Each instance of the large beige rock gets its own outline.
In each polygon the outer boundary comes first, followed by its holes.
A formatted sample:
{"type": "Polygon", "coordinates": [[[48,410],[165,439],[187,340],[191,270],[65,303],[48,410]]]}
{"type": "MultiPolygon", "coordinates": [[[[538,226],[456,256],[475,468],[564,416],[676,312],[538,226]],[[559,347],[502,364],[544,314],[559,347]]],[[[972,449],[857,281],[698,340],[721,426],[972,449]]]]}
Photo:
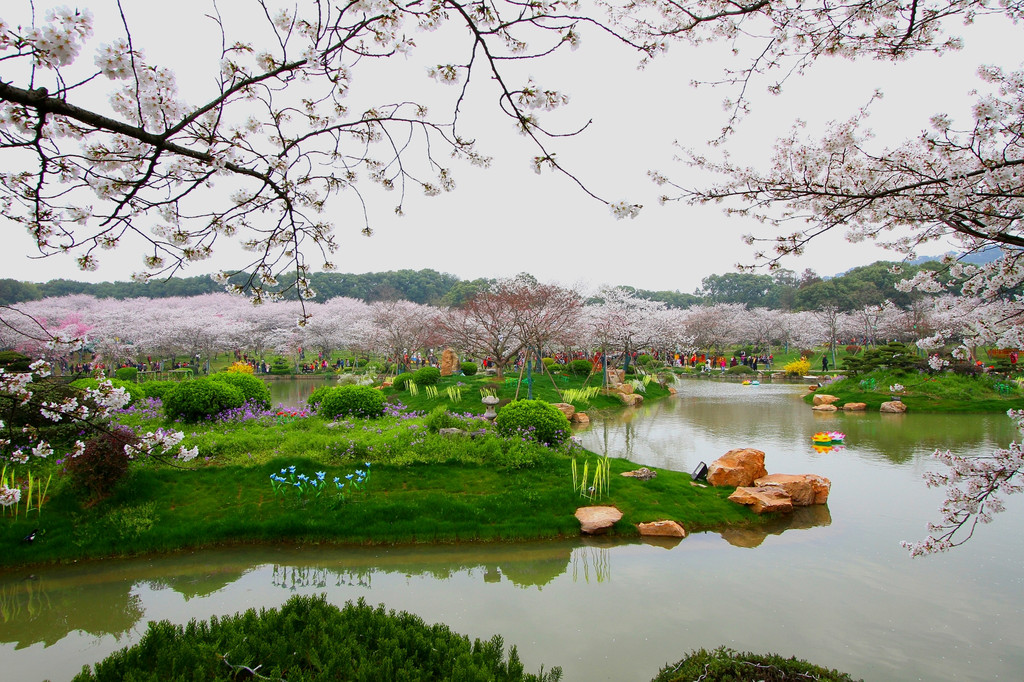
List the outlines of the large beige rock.
{"type": "Polygon", "coordinates": [[[905,404],[901,401],[888,401],[882,403],[880,407],[880,413],[894,413],[901,414],[906,412],[907,408],[905,404]]]}
{"type": "Polygon", "coordinates": [[[589,416],[585,413],[581,412],[574,412],[570,420],[573,424],[589,424],[590,422],[589,416]]]}
{"type": "Polygon", "coordinates": [[[840,399],[836,396],[825,394],[817,394],[813,396],[813,406],[824,405],[830,405],[838,401],[840,399]]]}
{"type": "Polygon", "coordinates": [[[820,412],[835,412],[839,410],[835,405],[831,404],[822,404],[820,405],[816,405],[812,407],[812,410],[820,412]]]}
{"type": "Polygon", "coordinates": [[[575,513],[575,517],[581,522],[581,533],[592,535],[605,533],[607,529],[611,527],[622,518],[622,512],[615,507],[607,506],[589,506],[578,508],[575,513]]]}
{"type": "Polygon", "coordinates": [[[845,411],[866,411],[866,403],[860,402],[850,402],[844,404],[842,408],[845,411]]]}
{"type": "Polygon", "coordinates": [[[442,353],[440,370],[441,376],[450,376],[458,372],[461,368],[458,357],[454,350],[450,348],[446,348],[442,353]]]}
{"type": "Polygon", "coordinates": [[[707,480],[712,486],[730,486],[735,487],[750,486],[755,479],[767,475],[767,471],[764,465],[765,452],[751,448],[740,448],[731,450],[716,460],[709,466],[707,480]]]}
{"type": "Polygon", "coordinates": [[[728,499],[737,503],[750,506],[753,511],[758,514],[774,512],[791,512],[794,506],[791,497],[780,487],[773,486],[769,487],[739,487],[728,499]]]}
{"type": "Polygon", "coordinates": [[[644,399],[642,395],[638,394],[630,394],[620,393],[619,396],[620,400],[627,406],[634,407],[642,404],[644,399]]]}
{"type": "Polygon", "coordinates": [[[553,403],[553,406],[560,410],[565,417],[571,421],[573,416],[575,412],[575,408],[572,404],[568,403],[553,403]]]}
{"type": "Polygon", "coordinates": [[[829,495],[831,484],[830,479],[814,474],[772,474],[757,479],[754,483],[755,486],[766,487],[779,487],[789,494],[795,506],[807,506],[826,503],[829,495]]]}
{"type": "Polygon", "coordinates": [[[627,395],[632,394],[635,392],[634,388],[631,384],[625,383],[618,386],[616,390],[623,394],[627,395]]]}
{"type": "Polygon", "coordinates": [[[669,537],[686,538],[686,533],[682,526],[676,522],[671,520],[663,520],[647,523],[641,523],[637,525],[641,536],[650,536],[669,537]]]}

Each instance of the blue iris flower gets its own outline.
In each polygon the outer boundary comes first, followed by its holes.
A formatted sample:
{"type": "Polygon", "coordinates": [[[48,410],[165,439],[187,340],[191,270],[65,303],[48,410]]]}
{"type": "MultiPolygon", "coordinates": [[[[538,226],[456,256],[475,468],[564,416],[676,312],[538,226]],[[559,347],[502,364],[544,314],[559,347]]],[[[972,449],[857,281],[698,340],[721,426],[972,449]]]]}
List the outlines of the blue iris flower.
{"type": "Polygon", "coordinates": [[[350,480],[353,478],[353,474],[349,474],[344,477],[349,480],[350,480]]]}
{"type": "Polygon", "coordinates": [[[325,472],[321,471],[320,472],[316,472],[316,475],[318,479],[323,480],[325,477],[325,472]]]}

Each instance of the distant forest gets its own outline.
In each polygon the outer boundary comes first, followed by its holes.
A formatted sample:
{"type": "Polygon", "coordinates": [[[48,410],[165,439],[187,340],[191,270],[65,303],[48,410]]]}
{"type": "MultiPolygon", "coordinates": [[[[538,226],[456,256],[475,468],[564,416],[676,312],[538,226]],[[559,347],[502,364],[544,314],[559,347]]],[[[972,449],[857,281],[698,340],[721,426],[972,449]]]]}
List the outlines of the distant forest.
{"type": "MultiPolygon", "coordinates": [[[[936,261],[901,265],[902,273],[894,274],[891,269],[895,263],[880,261],[873,264],[855,268],[831,278],[821,278],[810,268],[798,274],[790,270],[780,270],[771,274],[735,273],[708,276],[694,293],[643,290],[628,286],[620,287],[652,300],[662,301],[671,307],[687,308],[694,305],[724,303],[740,303],[752,307],[764,307],[797,311],[815,309],[831,304],[848,311],[889,300],[905,308],[923,294],[898,292],[893,285],[900,280],[911,277],[920,269],[940,270],[942,266],[936,261]]],[[[363,274],[313,273],[309,278],[320,302],[340,295],[369,302],[404,299],[418,303],[445,306],[459,306],[494,280],[466,280],[430,269],[404,270],[363,274]]],[[[0,304],[6,305],[49,297],[84,294],[102,298],[160,298],[176,296],[186,297],[223,291],[208,275],[152,281],[148,283],[128,282],[87,283],[57,278],[43,284],[0,278],[0,304]]],[[[248,277],[241,273],[231,281],[244,287],[248,277]]],[[[285,298],[295,299],[293,288],[284,291],[285,298]]]]}

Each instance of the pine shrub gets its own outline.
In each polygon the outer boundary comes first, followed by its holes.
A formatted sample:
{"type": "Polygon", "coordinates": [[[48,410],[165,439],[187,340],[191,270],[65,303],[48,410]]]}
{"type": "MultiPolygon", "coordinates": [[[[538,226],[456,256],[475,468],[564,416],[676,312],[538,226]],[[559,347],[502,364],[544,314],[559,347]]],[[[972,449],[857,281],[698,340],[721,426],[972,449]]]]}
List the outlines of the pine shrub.
{"type": "Polygon", "coordinates": [[[145,635],[137,645],[117,651],[73,678],[79,682],[94,681],[287,679],[291,682],[319,680],[459,680],[467,682],[554,682],[562,678],[559,667],[536,675],[525,673],[514,646],[506,655],[500,635],[484,643],[453,632],[444,624],[427,625],[419,616],[367,606],[362,599],[338,609],[321,596],[293,596],[278,609],[262,609],[178,626],[167,621],[151,622],[145,635]]]}
{"type": "Polygon", "coordinates": [[[551,404],[541,400],[517,400],[503,407],[498,411],[495,423],[498,432],[507,436],[522,434],[538,442],[554,445],[562,443],[569,437],[571,430],[569,422],[563,413],[551,404]]]}
{"type": "Polygon", "coordinates": [[[651,682],[681,682],[701,679],[722,682],[780,682],[784,680],[819,680],[825,682],[855,682],[848,674],[824,668],[796,658],[785,658],[776,654],[739,653],[731,649],[721,647],[710,652],[704,649],[697,650],[674,665],[664,667],[651,682]]]}

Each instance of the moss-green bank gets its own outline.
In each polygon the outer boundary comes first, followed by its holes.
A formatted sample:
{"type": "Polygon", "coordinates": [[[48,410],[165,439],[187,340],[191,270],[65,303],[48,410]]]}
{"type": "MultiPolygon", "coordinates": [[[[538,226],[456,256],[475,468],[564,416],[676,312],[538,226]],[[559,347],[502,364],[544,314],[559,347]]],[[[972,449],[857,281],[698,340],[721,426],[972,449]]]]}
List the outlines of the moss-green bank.
{"type": "Polygon", "coordinates": [[[812,402],[814,394],[825,394],[838,396],[837,406],[849,402],[865,402],[868,410],[877,411],[882,403],[899,396],[910,412],[961,413],[1004,412],[1010,409],[1024,409],[1024,394],[1016,381],[1001,375],[988,375],[970,376],[946,372],[932,375],[921,373],[905,373],[882,370],[846,378],[828,384],[805,396],[805,401],[812,402]],[[902,392],[889,390],[898,385],[903,386],[902,392]]]}

